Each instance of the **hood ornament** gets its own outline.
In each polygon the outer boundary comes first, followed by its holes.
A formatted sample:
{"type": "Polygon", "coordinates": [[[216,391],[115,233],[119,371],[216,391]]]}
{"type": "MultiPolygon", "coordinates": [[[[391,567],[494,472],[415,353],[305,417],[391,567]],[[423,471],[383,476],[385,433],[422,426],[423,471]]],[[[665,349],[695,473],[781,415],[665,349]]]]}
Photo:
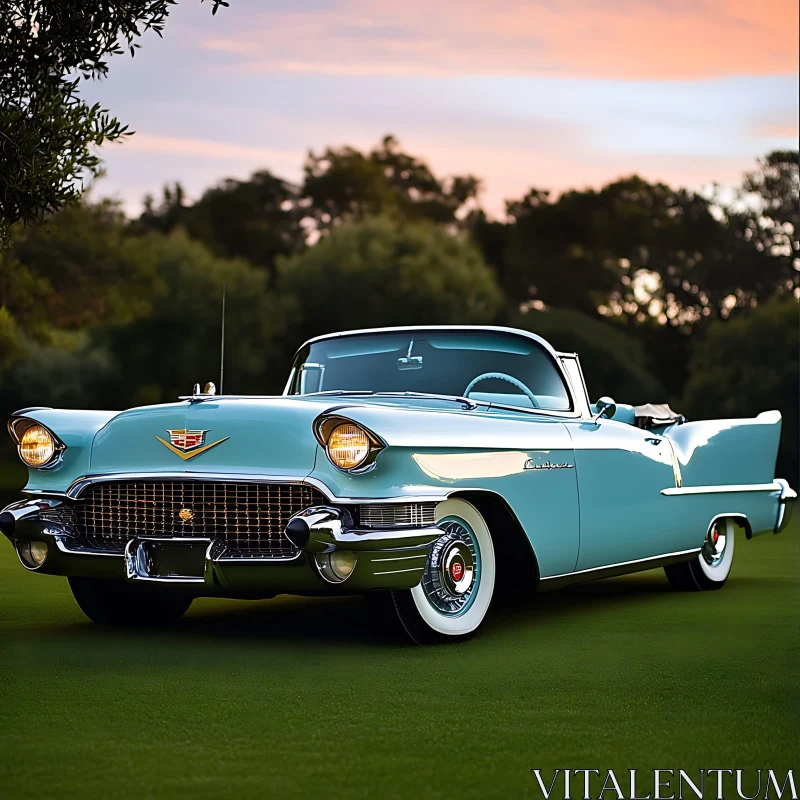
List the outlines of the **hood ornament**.
{"type": "Polygon", "coordinates": [[[166,447],[185,461],[195,457],[230,438],[226,437],[206,445],[205,438],[209,430],[166,429],[170,439],[168,441],[158,436],[154,437],[166,447]]]}
{"type": "Polygon", "coordinates": [[[207,382],[202,391],[199,383],[194,384],[192,392],[192,397],[215,396],[217,393],[216,385],[212,382],[207,382]]]}

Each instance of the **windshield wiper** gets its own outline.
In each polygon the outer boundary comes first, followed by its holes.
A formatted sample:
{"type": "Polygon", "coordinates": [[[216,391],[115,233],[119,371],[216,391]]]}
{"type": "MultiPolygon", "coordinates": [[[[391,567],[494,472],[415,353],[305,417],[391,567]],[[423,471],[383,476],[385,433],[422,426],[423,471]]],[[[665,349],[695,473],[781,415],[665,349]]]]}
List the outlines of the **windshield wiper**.
{"type": "Polygon", "coordinates": [[[465,410],[473,410],[479,407],[477,403],[465,397],[457,396],[434,394],[410,391],[398,391],[394,392],[378,392],[373,394],[377,397],[384,396],[413,397],[457,402],[464,405],[465,410]]]}
{"type": "Polygon", "coordinates": [[[387,397],[415,397],[419,398],[441,400],[455,402],[463,405],[466,410],[473,410],[478,407],[478,403],[467,398],[459,396],[443,395],[409,391],[376,392],[372,390],[327,390],[318,392],[308,393],[308,395],[321,396],[364,396],[387,397]]]}

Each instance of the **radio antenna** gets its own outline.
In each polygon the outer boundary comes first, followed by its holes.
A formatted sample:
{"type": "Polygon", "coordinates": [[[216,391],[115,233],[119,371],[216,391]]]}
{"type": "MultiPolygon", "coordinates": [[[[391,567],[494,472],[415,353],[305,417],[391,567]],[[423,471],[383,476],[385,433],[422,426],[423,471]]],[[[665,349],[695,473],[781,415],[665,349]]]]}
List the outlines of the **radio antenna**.
{"type": "Polygon", "coordinates": [[[220,379],[219,394],[223,394],[224,376],[225,337],[225,322],[226,300],[226,286],[223,284],[222,304],[221,327],[221,340],[220,363],[220,379]]]}

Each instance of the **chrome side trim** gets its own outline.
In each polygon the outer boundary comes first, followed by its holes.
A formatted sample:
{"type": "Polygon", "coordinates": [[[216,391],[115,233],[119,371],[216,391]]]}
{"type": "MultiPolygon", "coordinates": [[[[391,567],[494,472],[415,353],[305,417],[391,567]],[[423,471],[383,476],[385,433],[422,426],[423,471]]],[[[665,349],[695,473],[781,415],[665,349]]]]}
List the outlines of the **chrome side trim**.
{"type": "Polygon", "coordinates": [[[683,485],[681,467],[675,448],[673,441],[665,436],[665,439],[669,447],[671,453],[673,470],[675,483],[675,488],[680,489],[683,485]]]}
{"type": "Polygon", "coordinates": [[[679,487],[663,489],[660,494],[669,496],[678,495],[703,494],[742,492],[756,492],[781,491],[781,485],[776,482],[768,484],[726,485],[692,486],[688,487],[679,487]]]}
{"type": "Polygon", "coordinates": [[[397,570],[384,571],[380,572],[374,572],[373,575],[384,575],[397,574],[424,570],[424,566],[407,569],[397,570]]]}
{"type": "Polygon", "coordinates": [[[539,578],[542,581],[569,578],[577,576],[603,572],[631,566],[641,565],[653,562],[658,562],[667,559],[678,558],[686,556],[690,557],[700,552],[700,547],[687,550],[664,554],[661,555],[617,563],[593,568],[539,578]]]}
{"type": "Polygon", "coordinates": [[[373,563],[380,562],[391,562],[424,558],[428,558],[427,554],[424,553],[410,556],[404,556],[388,558],[373,558],[372,561],[373,563]]]}

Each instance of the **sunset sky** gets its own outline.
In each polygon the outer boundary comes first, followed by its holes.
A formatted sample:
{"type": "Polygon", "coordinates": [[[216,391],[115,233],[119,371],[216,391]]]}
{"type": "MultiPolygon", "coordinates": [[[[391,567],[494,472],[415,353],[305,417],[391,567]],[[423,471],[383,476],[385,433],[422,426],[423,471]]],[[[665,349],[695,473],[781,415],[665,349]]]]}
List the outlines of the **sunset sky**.
{"type": "Polygon", "coordinates": [[[159,193],[163,182],[181,180],[191,197],[225,176],[244,178],[259,167],[298,180],[306,152],[329,144],[371,147],[386,133],[393,133],[408,151],[426,158],[437,174],[473,173],[484,180],[483,206],[500,215],[505,198],[519,197],[531,186],[556,190],[597,185],[633,171],[648,178],[700,188],[713,182],[732,183],[769,149],[798,147],[797,6],[795,0],[539,0],[426,0],[389,3],[378,0],[232,0],[212,18],[207,1],[182,0],[168,21],[163,40],[148,34],[135,58],[115,57],[107,81],[85,85],[84,97],[100,101],[138,132],[129,141],[101,149],[108,171],[95,193],[117,197],[135,214],[145,192],[159,193]]]}

